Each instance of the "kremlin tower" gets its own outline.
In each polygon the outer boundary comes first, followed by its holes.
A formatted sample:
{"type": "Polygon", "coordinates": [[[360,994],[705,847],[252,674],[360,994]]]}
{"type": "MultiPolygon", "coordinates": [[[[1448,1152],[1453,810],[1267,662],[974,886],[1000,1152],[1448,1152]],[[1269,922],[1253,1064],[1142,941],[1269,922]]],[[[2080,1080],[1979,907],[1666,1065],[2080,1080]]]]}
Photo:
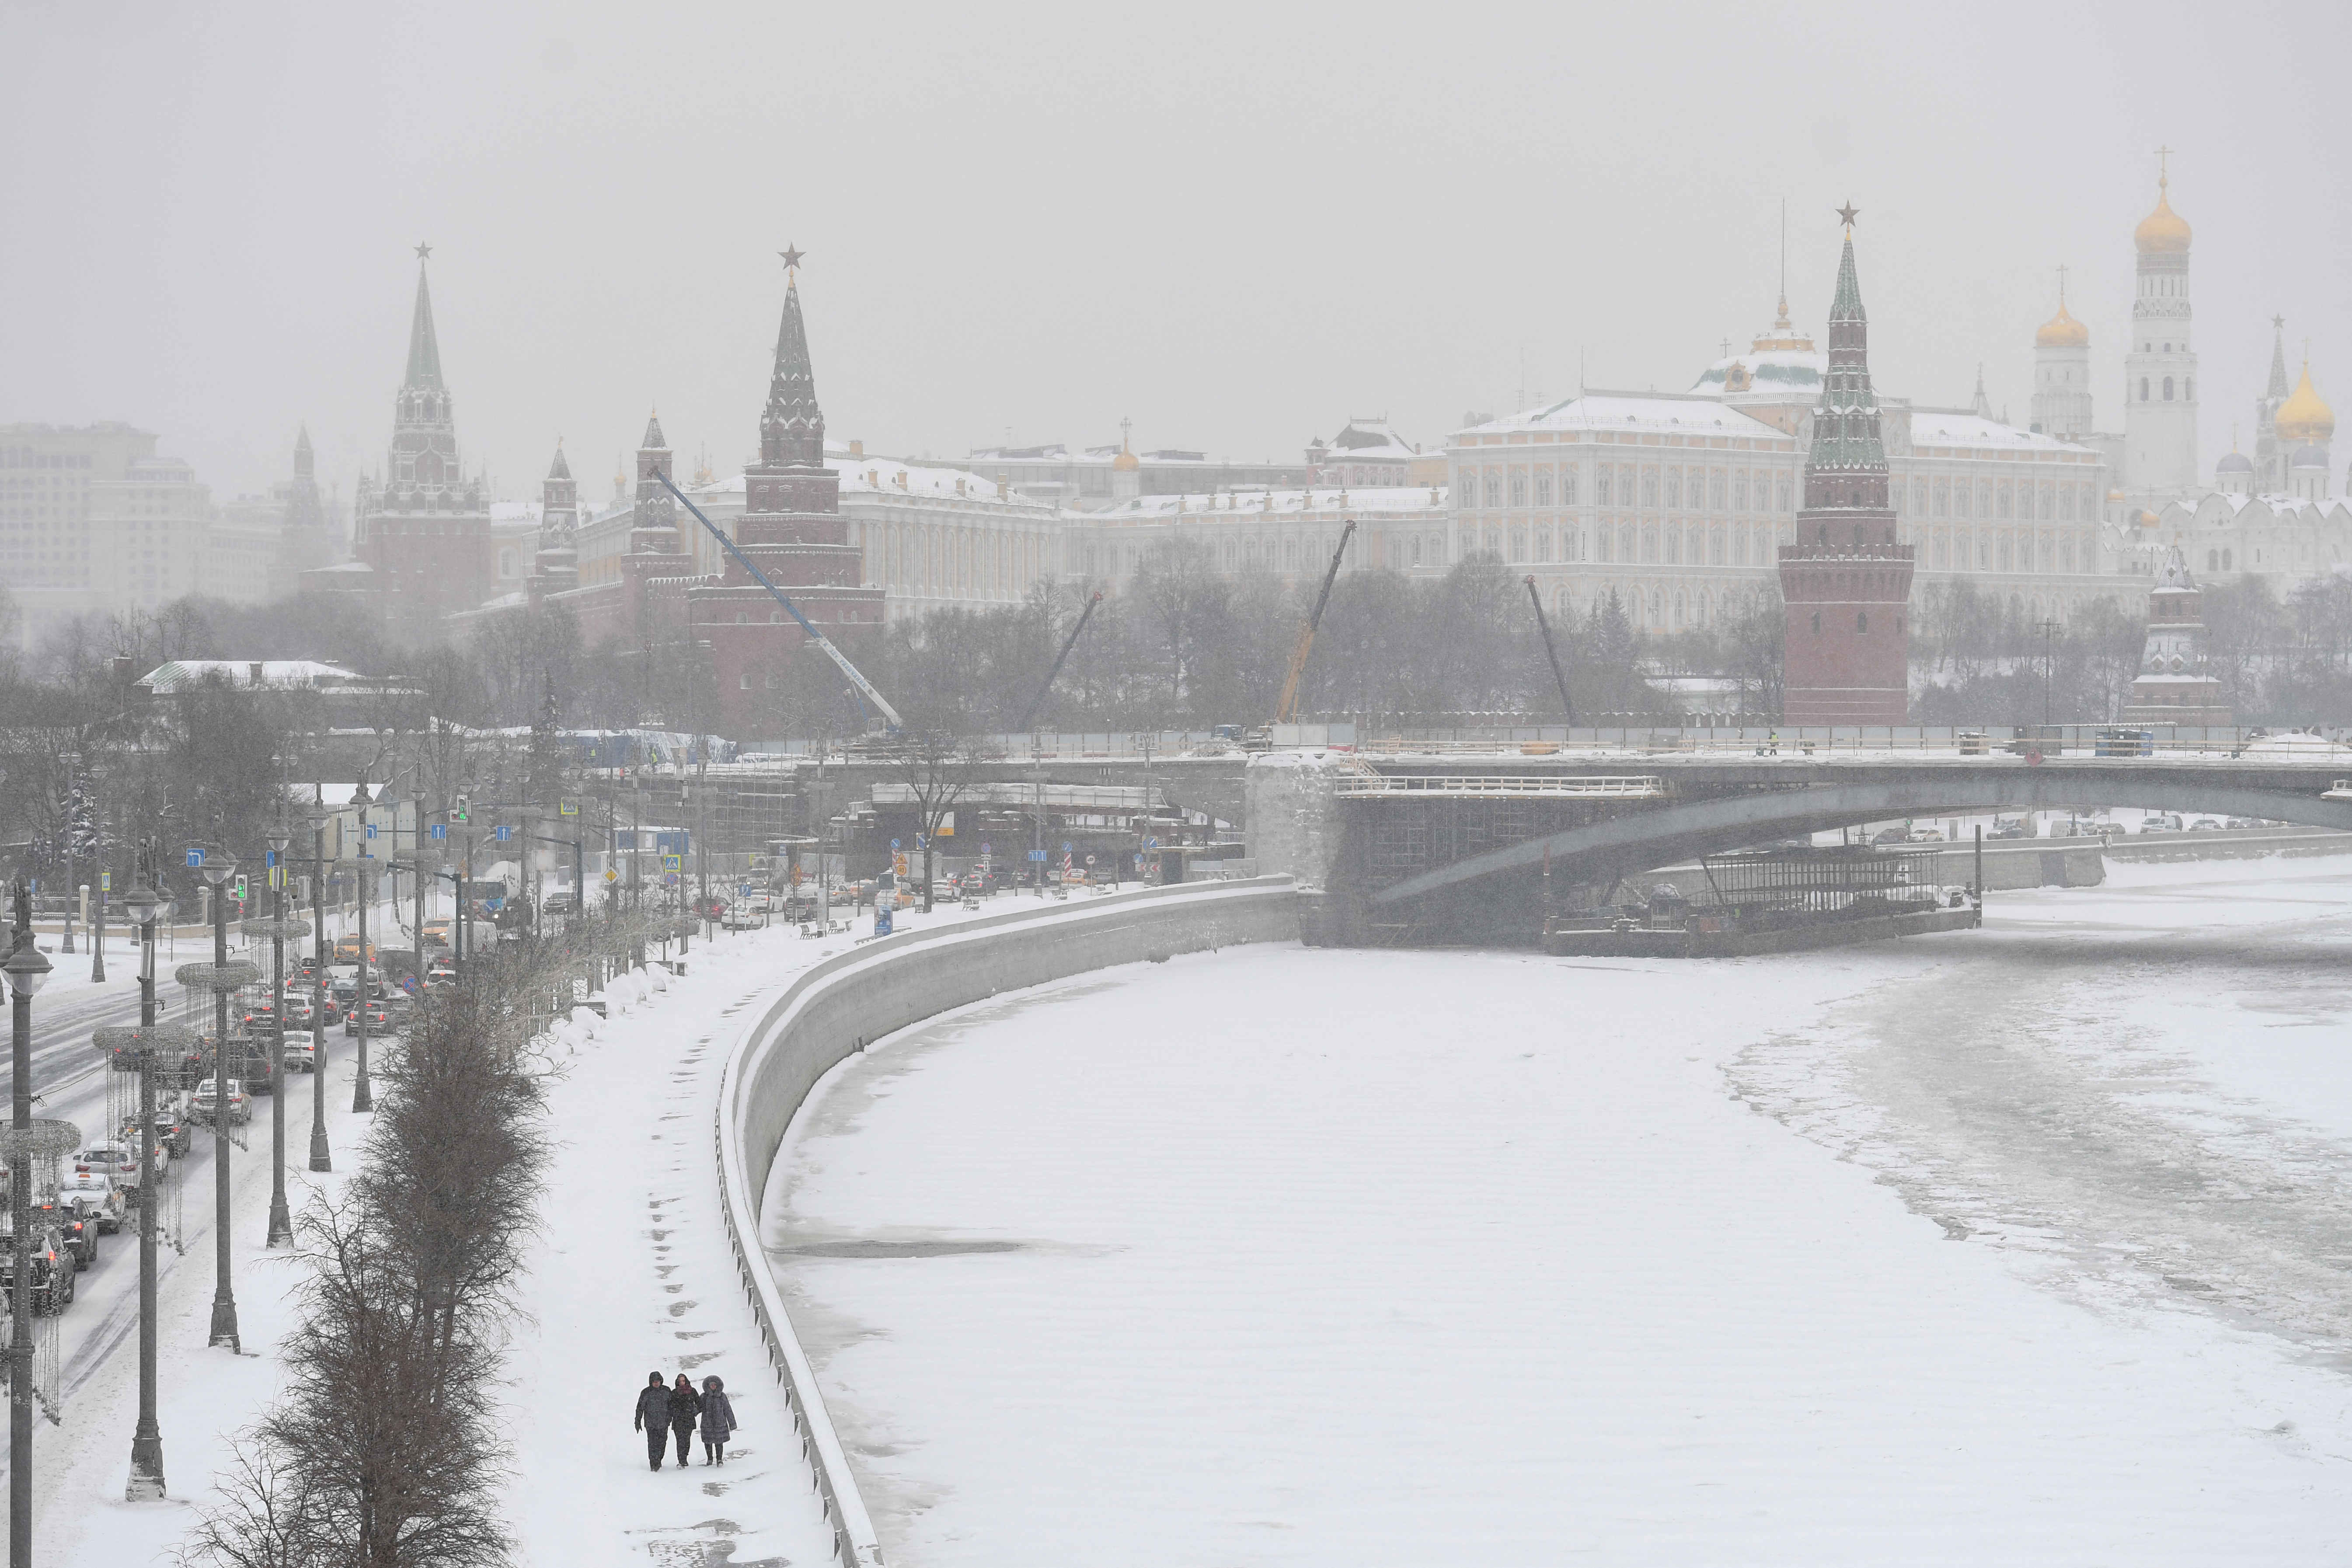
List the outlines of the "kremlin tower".
{"type": "Polygon", "coordinates": [[[1787,613],[1783,722],[1792,726],[1895,726],[1907,721],[1907,609],[1916,547],[1898,543],[1879,410],[1868,367],[1866,313],[1860,296],[1851,227],[1855,209],[1839,210],[1848,226],[1827,331],[1828,364],[1805,466],[1795,544],[1780,546],[1777,565],[1787,613]]]}
{"type": "Polygon", "coordinates": [[[2031,430],[2063,440],[2081,442],[2093,432],[2093,396],[2091,385],[2090,335],[2086,325],[2071,315],[2066,305],[2063,268],[2057,312],[2035,333],[2035,367],[2031,430]]]}
{"type": "Polygon", "coordinates": [[[2133,495],[2179,496],[2200,487],[2201,470],[2197,458],[2197,361],[2193,347],[2189,280],[2190,227],[2168,205],[2168,174],[2160,174],[2158,201],[2154,211],[2136,227],[2134,237],[2137,261],[2131,341],[2126,347],[2126,413],[2120,484],[2133,495]]]}
{"type": "Polygon", "coordinates": [[[2220,680],[2212,674],[2208,659],[2206,631],[2201,619],[2201,592],[2192,577],[2180,547],[2171,547],[2149,593],[2148,626],[2141,666],[2121,714],[2125,723],[2164,723],[2193,727],[2231,728],[2234,714],[2223,702],[2220,680]]]}

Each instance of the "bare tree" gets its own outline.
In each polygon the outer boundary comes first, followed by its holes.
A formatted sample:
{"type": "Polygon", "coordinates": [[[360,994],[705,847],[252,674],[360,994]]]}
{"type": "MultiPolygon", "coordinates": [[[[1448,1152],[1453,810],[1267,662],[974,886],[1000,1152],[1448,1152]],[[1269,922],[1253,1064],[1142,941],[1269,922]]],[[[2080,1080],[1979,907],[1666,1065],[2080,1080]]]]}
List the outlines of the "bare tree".
{"type": "Polygon", "coordinates": [[[922,858],[923,907],[927,913],[932,909],[934,853],[938,838],[960,803],[971,793],[982,766],[998,756],[992,748],[943,726],[912,729],[896,736],[880,755],[892,777],[910,791],[916,805],[922,858]]]}

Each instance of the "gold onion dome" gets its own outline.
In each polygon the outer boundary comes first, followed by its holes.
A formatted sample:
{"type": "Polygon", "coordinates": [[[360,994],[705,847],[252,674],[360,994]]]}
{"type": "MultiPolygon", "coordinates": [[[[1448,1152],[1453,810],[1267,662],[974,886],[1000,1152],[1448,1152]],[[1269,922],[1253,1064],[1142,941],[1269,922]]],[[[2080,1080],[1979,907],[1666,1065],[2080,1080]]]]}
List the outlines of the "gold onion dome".
{"type": "Polygon", "coordinates": [[[2332,410],[2316,392],[2313,384],[2306,358],[2299,384],[2291,396],[2276,410],[2275,427],[2280,438],[2299,442],[2326,441],[2332,437],[2334,424],[2332,410]]]}
{"type": "Polygon", "coordinates": [[[2063,294],[2055,315],[2039,328],[2035,335],[2036,347],[2087,347],[2090,340],[2089,331],[2086,325],[2072,316],[2067,310],[2063,294]]]}
{"type": "Polygon", "coordinates": [[[2166,192],[2169,179],[2159,179],[2159,201],[2155,210],[2138,225],[2135,231],[2135,247],[2141,253],[2177,253],[2189,251],[2191,242],[2191,227],[2170,208],[2166,192]]]}

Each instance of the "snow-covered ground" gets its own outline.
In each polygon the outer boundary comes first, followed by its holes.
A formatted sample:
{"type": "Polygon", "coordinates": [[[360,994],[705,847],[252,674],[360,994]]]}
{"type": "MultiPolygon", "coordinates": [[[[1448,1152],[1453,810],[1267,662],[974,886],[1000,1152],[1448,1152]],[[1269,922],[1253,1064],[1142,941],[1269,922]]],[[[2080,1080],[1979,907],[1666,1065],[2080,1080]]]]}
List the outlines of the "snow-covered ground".
{"type": "Polygon", "coordinates": [[[1996,895],[1984,931],[1801,956],[1704,963],[1568,961],[1518,954],[1243,949],[1107,973],[975,1007],[880,1043],[832,1074],[777,1166],[765,1240],[895,1564],[1518,1562],[1740,1563],[2321,1563],[2352,1557],[2352,860],[2113,867],[2105,888],[1996,895]]]}

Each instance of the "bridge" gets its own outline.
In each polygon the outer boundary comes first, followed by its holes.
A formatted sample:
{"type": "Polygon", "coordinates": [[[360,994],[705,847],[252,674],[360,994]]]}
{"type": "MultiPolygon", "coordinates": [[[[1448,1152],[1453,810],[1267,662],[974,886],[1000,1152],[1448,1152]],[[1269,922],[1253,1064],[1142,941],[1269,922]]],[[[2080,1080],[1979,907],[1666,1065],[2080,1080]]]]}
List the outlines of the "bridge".
{"type": "Polygon", "coordinates": [[[2318,746],[2266,756],[2256,748],[2117,757],[1941,754],[1862,750],[1770,754],[1642,752],[1614,755],[1279,755],[1258,761],[1247,778],[1252,851],[1259,871],[1288,871],[1324,893],[1317,930],[1330,941],[1465,938],[1535,929],[1546,861],[1557,895],[1579,886],[1602,889],[1626,876],[1712,853],[1872,822],[1994,812],[2126,807],[2257,818],[2352,833],[2352,789],[2338,788],[2352,764],[2337,749],[2318,746]]]}

